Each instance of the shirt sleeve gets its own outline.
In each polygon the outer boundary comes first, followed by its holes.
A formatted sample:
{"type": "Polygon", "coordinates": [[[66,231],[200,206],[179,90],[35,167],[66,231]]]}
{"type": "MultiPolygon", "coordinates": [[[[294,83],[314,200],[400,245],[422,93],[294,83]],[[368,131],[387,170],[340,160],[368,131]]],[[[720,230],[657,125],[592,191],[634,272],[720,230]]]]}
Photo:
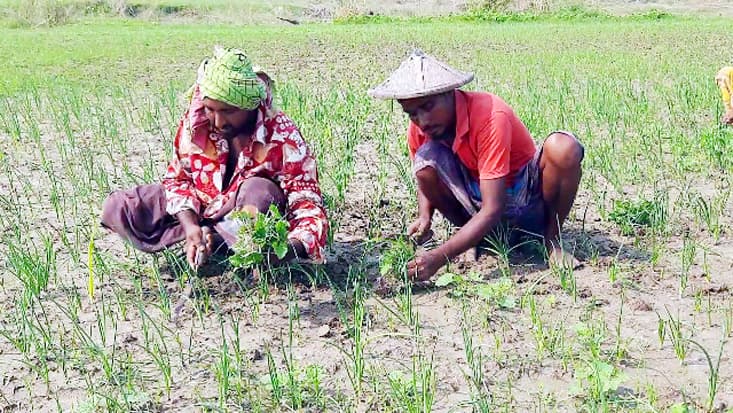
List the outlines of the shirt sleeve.
{"type": "Polygon", "coordinates": [[[316,160],[297,129],[293,127],[284,140],[283,149],[283,172],[280,184],[287,198],[288,219],[290,228],[288,238],[300,241],[304,247],[311,261],[321,264],[324,260],[323,250],[326,244],[328,229],[328,224],[318,179],[316,160]]]}
{"type": "Polygon", "coordinates": [[[479,179],[496,179],[509,175],[510,169],[510,157],[512,128],[511,121],[505,112],[496,112],[491,119],[478,133],[478,142],[477,167],[479,175],[479,179]]]}
{"type": "Polygon", "coordinates": [[[721,95],[726,111],[730,111],[733,109],[733,105],[731,103],[731,97],[733,85],[733,67],[725,67],[720,70],[716,76],[716,82],[720,90],[721,95]]]}
{"type": "Polygon", "coordinates": [[[414,160],[415,155],[420,145],[418,142],[419,140],[419,128],[412,122],[410,122],[408,127],[407,134],[407,138],[409,153],[411,160],[414,160]]]}
{"type": "Polygon", "coordinates": [[[181,150],[181,139],[186,140],[187,130],[182,119],[179,125],[174,144],[175,156],[168,166],[162,182],[165,189],[166,201],[166,212],[171,215],[175,215],[184,210],[188,209],[193,211],[198,214],[200,210],[200,202],[195,193],[193,181],[190,169],[190,160],[188,154],[181,150]]]}

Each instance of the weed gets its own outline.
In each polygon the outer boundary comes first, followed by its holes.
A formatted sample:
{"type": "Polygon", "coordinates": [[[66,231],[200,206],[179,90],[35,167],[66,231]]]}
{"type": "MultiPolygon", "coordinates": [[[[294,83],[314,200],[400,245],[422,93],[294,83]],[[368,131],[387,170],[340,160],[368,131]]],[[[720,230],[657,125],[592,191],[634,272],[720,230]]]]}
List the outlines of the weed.
{"type": "Polygon", "coordinates": [[[574,393],[582,395],[583,403],[589,411],[610,411],[610,405],[614,398],[613,394],[619,386],[625,379],[625,375],[620,372],[611,365],[602,361],[594,358],[593,360],[584,362],[576,367],[575,374],[577,382],[574,393]]]}
{"type": "Polygon", "coordinates": [[[254,217],[243,211],[233,214],[231,218],[241,221],[237,242],[233,247],[234,253],[229,259],[234,267],[251,268],[263,265],[269,265],[271,252],[279,259],[283,259],[288,251],[288,224],[275,205],[271,205],[267,213],[257,213],[254,217]]]}
{"type": "Polygon", "coordinates": [[[635,234],[644,227],[650,227],[655,233],[660,233],[665,230],[667,223],[667,198],[659,191],[652,200],[640,200],[636,201],[626,200],[619,200],[615,201],[612,211],[608,214],[608,219],[619,226],[622,234],[627,236],[635,234]]]}
{"type": "Polygon", "coordinates": [[[467,297],[476,297],[484,300],[488,303],[506,309],[512,309],[517,305],[516,301],[514,284],[510,278],[502,278],[495,282],[485,282],[478,273],[471,273],[466,277],[450,272],[446,272],[435,280],[435,287],[452,287],[450,293],[454,298],[467,297]]]}

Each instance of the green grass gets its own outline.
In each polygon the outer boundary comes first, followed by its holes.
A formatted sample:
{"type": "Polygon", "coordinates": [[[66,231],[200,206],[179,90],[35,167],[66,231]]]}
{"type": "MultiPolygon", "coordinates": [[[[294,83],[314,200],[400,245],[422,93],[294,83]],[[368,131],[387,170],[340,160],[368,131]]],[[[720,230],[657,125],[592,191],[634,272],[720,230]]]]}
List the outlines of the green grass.
{"type": "Polygon", "coordinates": [[[178,409],[191,404],[204,411],[430,411],[522,411],[539,409],[654,412],[685,404],[706,412],[731,394],[729,360],[732,311],[728,295],[732,209],[733,132],[717,125],[721,109],[713,75],[728,59],[733,37],[728,19],[656,16],[618,18],[589,17],[489,23],[451,19],[287,27],[190,24],[93,17],[51,28],[0,28],[5,46],[0,49],[0,177],[0,374],[0,410],[120,411],[178,409]],[[263,287],[231,276],[192,279],[193,293],[181,318],[172,310],[186,284],[185,263],[172,252],[153,257],[138,253],[96,227],[101,204],[108,191],[159,180],[169,156],[184,93],[200,61],[217,44],[242,47],[277,80],[277,103],[296,121],[316,155],[333,226],[331,264],[319,269],[286,268],[263,287]],[[399,243],[416,209],[405,140],[406,119],[395,104],[368,99],[366,89],[382,81],[416,45],[477,77],[468,88],[495,92],[513,106],[538,141],[557,128],[575,132],[586,147],[583,183],[564,238],[587,261],[587,268],[563,275],[519,257],[521,252],[495,246],[497,263],[455,265],[437,290],[401,289],[393,299],[374,299],[370,286],[382,267],[399,279],[412,248],[399,243]],[[639,301],[649,302],[655,312],[635,309],[639,301]],[[706,368],[687,363],[702,360],[706,368]]]}

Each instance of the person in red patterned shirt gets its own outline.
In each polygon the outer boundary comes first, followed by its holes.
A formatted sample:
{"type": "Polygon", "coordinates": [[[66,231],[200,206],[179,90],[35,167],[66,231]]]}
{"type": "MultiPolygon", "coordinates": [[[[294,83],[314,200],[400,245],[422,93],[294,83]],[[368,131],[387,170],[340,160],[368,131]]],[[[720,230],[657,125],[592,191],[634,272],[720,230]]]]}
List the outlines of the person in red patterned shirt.
{"type": "Polygon", "coordinates": [[[250,213],[266,212],[274,203],[289,221],[289,251],[285,259],[301,258],[317,263],[323,262],[328,223],[319,186],[316,160],[293,121],[272,105],[271,80],[267,75],[252,68],[251,62],[242,51],[234,49],[216,49],[214,58],[202,62],[196,84],[191,88],[189,107],[180,121],[174,142],[175,156],[169,166],[161,184],[144,185],[110,194],[103,206],[102,225],[117,233],[138,249],[148,252],[159,251],[185,240],[184,248],[189,263],[195,268],[211,254],[217,245],[234,246],[241,223],[230,216],[233,212],[243,210],[250,213]]]}

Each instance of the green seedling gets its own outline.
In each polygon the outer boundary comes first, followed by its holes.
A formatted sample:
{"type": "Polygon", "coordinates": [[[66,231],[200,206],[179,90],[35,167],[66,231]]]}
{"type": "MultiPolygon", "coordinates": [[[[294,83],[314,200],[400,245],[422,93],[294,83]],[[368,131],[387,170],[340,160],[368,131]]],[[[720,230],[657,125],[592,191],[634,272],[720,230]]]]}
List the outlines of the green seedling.
{"type": "Polygon", "coordinates": [[[614,398],[613,394],[619,386],[625,379],[625,375],[609,364],[598,359],[592,359],[594,360],[582,362],[575,370],[575,375],[577,382],[573,392],[577,395],[582,398],[584,405],[588,411],[601,412],[605,412],[609,411],[614,398]]]}
{"type": "Polygon", "coordinates": [[[616,223],[620,228],[623,235],[629,236],[635,234],[645,227],[649,228],[656,232],[660,233],[666,228],[668,216],[666,197],[660,192],[651,200],[640,200],[636,201],[626,200],[619,200],[615,201],[614,206],[608,217],[609,221],[616,223]]]}
{"type": "Polygon", "coordinates": [[[678,313],[676,317],[672,316],[668,308],[665,307],[668,317],[664,324],[667,326],[668,333],[676,355],[680,362],[684,362],[688,353],[689,345],[689,337],[685,337],[681,320],[678,313]]]}
{"type": "Polygon", "coordinates": [[[388,247],[382,254],[380,258],[379,267],[380,275],[394,282],[402,282],[407,277],[406,268],[407,263],[415,257],[415,248],[412,241],[404,237],[400,237],[388,242],[388,247]]]}
{"type": "Polygon", "coordinates": [[[532,326],[531,332],[535,342],[537,357],[542,358],[547,351],[552,355],[559,356],[564,352],[566,336],[565,320],[561,319],[551,322],[543,318],[541,311],[538,307],[534,296],[529,296],[525,299],[530,311],[530,319],[532,326]]]}
{"type": "Polygon", "coordinates": [[[288,224],[275,205],[271,205],[267,213],[258,213],[254,216],[242,211],[235,213],[232,218],[240,221],[242,225],[239,230],[237,243],[233,246],[234,254],[229,259],[232,266],[240,268],[252,268],[264,265],[269,265],[272,253],[278,259],[282,259],[288,254],[288,224]]]}
{"type": "Polygon", "coordinates": [[[515,296],[515,287],[513,281],[509,278],[502,278],[498,281],[492,282],[485,281],[478,273],[471,273],[467,276],[463,276],[452,272],[446,272],[435,280],[435,287],[451,287],[450,294],[453,298],[470,297],[476,297],[484,300],[490,304],[506,309],[514,309],[517,305],[517,300],[515,296]]]}
{"type": "Polygon", "coordinates": [[[687,287],[689,274],[691,268],[694,263],[696,255],[696,242],[686,233],[683,238],[683,246],[680,252],[681,270],[679,284],[679,297],[682,298],[687,287]]]}
{"type": "Polygon", "coordinates": [[[714,363],[710,354],[700,343],[691,339],[688,339],[689,343],[694,345],[704,353],[709,368],[708,381],[708,399],[706,407],[706,411],[710,412],[714,411],[715,400],[718,390],[720,375],[720,364],[723,357],[724,346],[728,338],[724,335],[720,342],[717,362],[714,363]]]}
{"type": "Polygon", "coordinates": [[[461,329],[464,347],[464,351],[469,370],[468,372],[463,372],[471,390],[471,396],[470,403],[473,407],[474,411],[483,412],[490,412],[493,404],[493,396],[489,388],[488,382],[485,377],[484,372],[485,368],[483,354],[480,347],[474,344],[472,333],[470,329],[471,321],[468,304],[464,302],[462,317],[461,329]]]}

